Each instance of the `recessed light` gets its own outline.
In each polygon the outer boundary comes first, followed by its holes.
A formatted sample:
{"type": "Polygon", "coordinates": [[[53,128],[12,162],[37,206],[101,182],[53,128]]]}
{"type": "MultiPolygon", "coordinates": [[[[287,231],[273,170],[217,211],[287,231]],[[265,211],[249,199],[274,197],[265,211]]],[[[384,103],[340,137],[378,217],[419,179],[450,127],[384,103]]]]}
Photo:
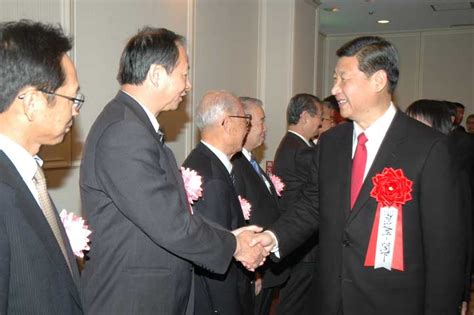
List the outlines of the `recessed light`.
{"type": "Polygon", "coordinates": [[[377,23],[382,24],[387,24],[391,22],[388,20],[378,20],[377,23]]]}
{"type": "Polygon", "coordinates": [[[324,8],[324,11],[329,12],[338,12],[341,10],[337,7],[330,7],[328,8],[324,8]]]}

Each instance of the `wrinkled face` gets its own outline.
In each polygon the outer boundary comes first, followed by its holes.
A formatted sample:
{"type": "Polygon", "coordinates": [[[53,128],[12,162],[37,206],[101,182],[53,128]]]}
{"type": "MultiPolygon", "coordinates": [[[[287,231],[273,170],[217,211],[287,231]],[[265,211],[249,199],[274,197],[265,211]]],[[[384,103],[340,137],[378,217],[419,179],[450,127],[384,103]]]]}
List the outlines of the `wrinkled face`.
{"type": "Polygon", "coordinates": [[[160,95],[160,99],[159,101],[164,103],[162,110],[166,111],[169,110],[176,110],[181,102],[182,102],[183,98],[191,88],[191,85],[189,81],[188,74],[189,66],[188,61],[188,57],[184,47],[178,43],[179,57],[176,65],[172,72],[168,74],[164,71],[163,76],[160,81],[160,88],[162,92],[160,95]]]}
{"type": "Polygon", "coordinates": [[[237,99],[235,104],[234,109],[231,114],[228,115],[226,120],[230,127],[229,130],[230,134],[228,139],[229,143],[229,147],[231,147],[232,154],[241,151],[243,144],[245,136],[247,135],[250,122],[250,120],[245,118],[245,113],[242,104],[237,99]],[[231,117],[235,115],[237,117],[231,117]]]}
{"type": "Polygon", "coordinates": [[[351,119],[357,122],[364,120],[367,115],[368,115],[374,94],[373,88],[371,84],[371,78],[366,76],[367,75],[358,69],[359,63],[356,57],[340,57],[337,63],[334,74],[334,84],[331,92],[337,99],[340,109],[340,113],[342,117],[351,119]]]}
{"type": "Polygon", "coordinates": [[[265,116],[264,112],[261,106],[255,105],[250,107],[248,113],[252,115],[251,125],[249,131],[245,140],[245,145],[244,145],[247,150],[251,151],[260,146],[264,142],[266,133],[265,116]]]}
{"type": "Polygon", "coordinates": [[[474,117],[473,117],[466,119],[466,124],[467,132],[472,133],[474,133],[474,117]]]}
{"type": "Polygon", "coordinates": [[[323,108],[321,120],[322,120],[320,129],[319,130],[319,134],[321,134],[326,131],[335,126],[335,110],[326,106],[321,107],[323,108]]]}
{"type": "MultiPolygon", "coordinates": [[[[37,117],[35,118],[37,143],[41,145],[54,145],[62,142],[67,132],[69,132],[73,123],[73,117],[78,115],[78,111],[74,107],[73,101],[63,97],[52,95],[43,94],[45,102],[39,109],[37,117]],[[48,104],[48,97],[52,99],[48,104]]],[[[77,78],[76,70],[70,58],[66,55],[64,55],[61,62],[62,67],[65,74],[65,81],[63,85],[54,92],[58,94],[70,97],[76,97],[79,89],[79,84],[77,78]]]]}

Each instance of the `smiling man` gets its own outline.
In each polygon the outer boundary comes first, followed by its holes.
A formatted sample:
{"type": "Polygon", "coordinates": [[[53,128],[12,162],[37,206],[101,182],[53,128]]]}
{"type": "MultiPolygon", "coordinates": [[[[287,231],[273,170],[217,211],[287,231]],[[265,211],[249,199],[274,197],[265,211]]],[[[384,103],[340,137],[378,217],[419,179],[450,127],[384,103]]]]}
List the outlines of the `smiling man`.
{"type": "Polygon", "coordinates": [[[279,252],[283,257],[319,227],[319,264],[317,301],[319,314],[369,315],[374,314],[412,315],[427,314],[457,314],[462,301],[464,258],[466,238],[459,195],[460,191],[446,139],[443,135],[408,117],[396,108],[392,101],[399,74],[397,51],[391,43],[380,37],[369,36],[357,38],[343,45],[337,52],[338,60],[335,70],[332,92],[339,104],[342,116],[354,121],[334,127],[322,135],[311,174],[312,178],[300,202],[295,205],[291,214],[283,217],[269,229],[277,236],[271,241],[271,232],[262,233],[258,240],[270,250],[278,240],[279,252]]]}
{"type": "Polygon", "coordinates": [[[233,256],[250,268],[254,268],[263,260],[262,249],[251,249],[243,239],[253,232],[245,231],[236,236],[224,229],[211,227],[199,214],[191,215],[182,178],[172,151],[164,144],[156,117],[163,111],[175,110],[191,87],[188,77],[188,59],[184,46],[184,38],[166,29],[146,28],[130,39],[123,52],[118,77],[122,89],[104,109],[93,125],[86,141],[80,179],[83,208],[93,232],[91,239],[91,250],[83,273],[84,299],[87,312],[91,314],[179,314],[192,313],[194,309],[192,286],[193,263],[209,271],[222,274],[227,270],[233,256]]]}

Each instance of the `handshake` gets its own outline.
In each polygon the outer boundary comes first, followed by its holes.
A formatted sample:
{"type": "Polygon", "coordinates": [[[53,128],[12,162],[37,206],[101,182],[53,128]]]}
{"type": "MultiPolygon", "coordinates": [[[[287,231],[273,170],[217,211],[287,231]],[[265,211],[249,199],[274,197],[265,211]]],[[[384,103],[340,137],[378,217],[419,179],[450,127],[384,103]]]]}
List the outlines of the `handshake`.
{"type": "Polygon", "coordinates": [[[276,246],[276,240],[272,234],[268,231],[262,232],[263,228],[254,225],[250,225],[232,231],[236,238],[236,249],[234,253],[234,258],[238,261],[242,263],[242,265],[250,271],[254,271],[257,267],[262,265],[272,249],[276,246]]]}

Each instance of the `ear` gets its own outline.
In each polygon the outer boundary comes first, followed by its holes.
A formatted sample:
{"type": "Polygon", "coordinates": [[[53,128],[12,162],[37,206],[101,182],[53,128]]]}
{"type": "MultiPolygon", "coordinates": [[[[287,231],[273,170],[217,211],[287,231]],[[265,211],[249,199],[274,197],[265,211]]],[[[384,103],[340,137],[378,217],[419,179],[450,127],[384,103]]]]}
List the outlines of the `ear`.
{"type": "Polygon", "coordinates": [[[30,89],[31,90],[23,91],[19,94],[18,98],[21,103],[21,108],[28,121],[33,121],[39,114],[42,107],[47,106],[47,99],[44,94],[39,91],[30,89]]]}
{"type": "Polygon", "coordinates": [[[308,115],[307,111],[303,111],[300,115],[300,119],[301,123],[306,124],[308,117],[308,115]]]}
{"type": "Polygon", "coordinates": [[[372,74],[371,79],[372,82],[376,92],[380,92],[386,88],[388,89],[388,77],[386,71],[382,70],[379,70],[372,74]]]}
{"type": "Polygon", "coordinates": [[[152,64],[149,70],[147,75],[149,80],[153,86],[158,87],[162,86],[163,82],[163,80],[167,77],[167,73],[165,69],[162,65],[152,64]]]}

